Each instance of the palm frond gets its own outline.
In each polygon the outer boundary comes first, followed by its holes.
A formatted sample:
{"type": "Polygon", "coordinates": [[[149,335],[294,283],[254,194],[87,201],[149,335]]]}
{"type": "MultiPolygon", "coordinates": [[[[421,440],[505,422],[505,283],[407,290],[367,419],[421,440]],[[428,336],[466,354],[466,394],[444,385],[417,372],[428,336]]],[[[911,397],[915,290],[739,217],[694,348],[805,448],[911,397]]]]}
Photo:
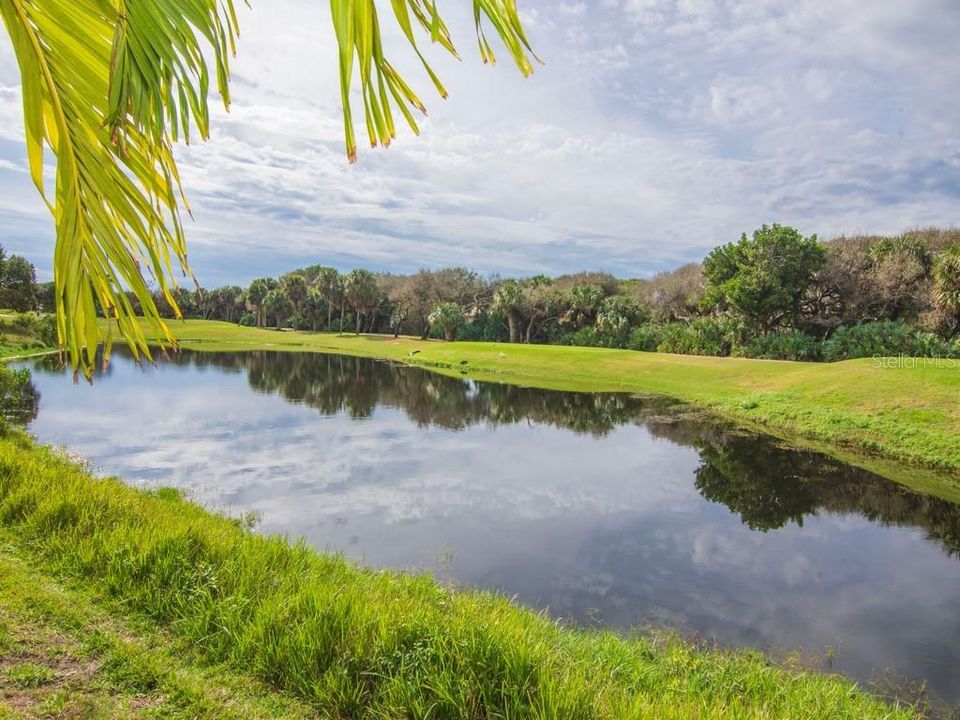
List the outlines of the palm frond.
{"type": "Polygon", "coordinates": [[[114,0],[116,11],[111,69],[108,121],[115,141],[122,140],[124,129],[131,123],[160,143],[170,136],[174,142],[190,139],[191,117],[202,139],[209,136],[209,114],[207,100],[210,87],[210,71],[204,55],[205,47],[212,51],[217,89],[226,107],[230,104],[229,79],[229,59],[235,53],[239,27],[233,0],[153,0],[147,2],[132,0],[114,0]]]}
{"type": "MultiPolygon", "coordinates": [[[[350,163],[357,160],[357,147],[350,93],[355,76],[359,77],[365,124],[370,145],[387,147],[396,136],[393,108],[399,111],[413,132],[419,135],[419,128],[413,110],[426,114],[426,106],[385,55],[375,0],[331,0],[331,8],[339,49],[341,95],[344,119],[346,149],[350,163]]],[[[515,0],[473,0],[473,11],[481,57],[484,63],[496,63],[496,57],[484,31],[484,17],[492,25],[519,69],[526,77],[534,71],[532,60],[537,59],[524,32],[515,0]]],[[[416,53],[440,96],[447,97],[447,90],[420,50],[415,33],[417,25],[428,34],[430,40],[459,58],[448,29],[432,0],[390,0],[394,16],[406,38],[416,53]]]]}
{"type": "Polygon", "coordinates": [[[934,273],[933,297],[938,307],[952,314],[960,313],[960,247],[951,247],[946,250],[938,260],[934,273]]]}
{"type": "MultiPolygon", "coordinates": [[[[229,63],[239,32],[234,0],[0,0],[0,14],[9,34],[21,73],[27,153],[31,176],[54,217],[56,228],[54,267],[58,339],[75,372],[90,378],[99,345],[104,344],[109,358],[111,330],[102,331],[97,315],[112,319],[137,358],[151,358],[147,335],[163,344],[176,344],[171,330],[160,317],[150,285],[150,277],[177,316],[175,269],[189,276],[181,209],[188,209],[172,150],[174,142],[190,140],[193,129],[204,139],[210,131],[208,100],[212,74],[225,106],[230,106],[229,63]],[[56,160],[53,193],[45,187],[46,151],[56,160]],[[135,304],[146,318],[146,332],[135,314],[135,304]]],[[[361,84],[365,121],[371,146],[388,145],[396,134],[393,109],[418,133],[414,111],[427,112],[424,104],[385,56],[375,0],[330,0],[337,40],[348,160],[357,159],[350,95],[356,66],[361,84]]],[[[533,53],[522,28],[515,0],[472,0],[483,62],[496,61],[483,30],[483,17],[488,20],[525,76],[532,72],[533,53]]],[[[447,91],[420,51],[415,33],[424,31],[432,42],[457,55],[450,34],[433,0],[390,0],[394,18],[442,97],[447,91]]]]}
{"type": "Polygon", "coordinates": [[[160,317],[147,278],[151,277],[176,313],[174,263],[187,273],[186,245],[180,217],[182,194],[170,138],[187,136],[191,116],[202,135],[207,135],[206,69],[194,30],[216,47],[221,89],[226,93],[226,42],[235,35],[235,25],[211,21],[207,0],[155,0],[151,3],[98,0],[0,0],[0,12],[12,41],[21,72],[27,151],[32,176],[55,218],[56,238],[54,261],[58,338],[75,371],[90,377],[99,344],[104,343],[109,357],[111,331],[101,332],[98,314],[112,318],[136,357],[151,357],[147,339],[134,311],[133,297],[145,316],[150,334],[172,345],[176,340],[160,317]],[[48,148],[56,162],[55,188],[51,196],[44,184],[44,148],[48,148]],[[176,4],[182,13],[165,13],[176,4]]]}

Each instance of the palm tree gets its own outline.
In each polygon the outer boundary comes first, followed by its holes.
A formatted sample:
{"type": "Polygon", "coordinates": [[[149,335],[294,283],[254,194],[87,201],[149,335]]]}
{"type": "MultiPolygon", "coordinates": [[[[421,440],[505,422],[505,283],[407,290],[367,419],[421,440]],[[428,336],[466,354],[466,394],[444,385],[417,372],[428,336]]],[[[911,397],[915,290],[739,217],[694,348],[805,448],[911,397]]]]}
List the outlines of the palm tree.
{"type": "Polygon", "coordinates": [[[960,317],[960,247],[950,247],[938,259],[934,271],[934,300],[938,307],[952,317],[960,317]]]}
{"type": "Polygon", "coordinates": [[[336,306],[342,306],[343,298],[343,279],[336,269],[328,267],[321,267],[317,273],[316,286],[323,298],[327,304],[327,331],[332,330],[332,320],[333,308],[336,306]]]}
{"type": "MultiPolygon", "coordinates": [[[[229,63],[239,32],[234,0],[0,0],[0,13],[20,68],[27,153],[31,177],[52,213],[56,230],[54,269],[58,340],[75,370],[90,378],[98,344],[105,340],[107,357],[112,336],[98,325],[98,312],[112,319],[136,356],[149,356],[148,334],[166,344],[176,344],[171,330],[161,318],[147,278],[152,275],[162,299],[180,316],[175,294],[174,267],[190,275],[181,212],[187,208],[173,151],[174,144],[196,135],[207,139],[210,129],[207,91],[212,73],[224,105],[230,105],[229,63]],[[44,179],[45,150],[55,159],[56,181],[48,190],[44,179]],[[146,319],[146,331],[137,318],[134,306],[139,304],[146,319]]],[[[338,47],[347,157],[353,163],[357,154],[350,89],[358,75],[369,144],[387,146],[396,134],[393,112],[397,110],[415,133],[419,130],[412,111],[425,112],[423,103],[386,57],[375,0],[330,0],[338,47]]],[[[473,0],[482,60],[495,61],[480,21],[486,17],[524,75],[532,73],[532,53],[520,22],[515,0],[473,0]]],[[[395,21],[442,97],[447,92],[420,52],[415,31],[418,26],[436,43],[456,55],[450,35],[432,0],[394,0],[390,3],[395,21]]]]}
{"type": "Polygon", "coordinates": [[[346,276],[344,283],[345,295],[346,299],[356,314],[356,335],[361,332],[361,321],[380,304],[380,294],[375,275],[367,269],[355,269],[346,276]]]}
{"type": "Polygon", "coordinates": [[[284,326],[284,322],[289,318],[292,313],[294,308],[293,304],[287,295],[281,288],[277,287],[267,293],[263,301],[263,314],[265,318],[273,317],[276,329],[280,329],[284,326]]]}
{"type": "Polygon", "coordinates": [[[298,273],[292,273],[283,277],[281,281],[281,286],[293,305],[295,314],[299,314],[300,310],[300,306],[308,291],[308,287],[306,281],[302,275],[298,273]]]}
{"type": "Polygon", "coordinates": [[[261,278],[253,281],[249,287],[247,294],[247,299],[256,316],[256,326],[261,329],[265,324],[263,313],[263,302],[266,296],[272,290],[271,280],[266,278],[261,278]]]}
{"type": "Polygon", "coordinates": [[[510,343],[516,343],[519,339],[519,331],[524,304],[523,291],[519,283],[513,280],[508,280],[499,287],[494,296],[492,308],[496,312],[500,313],[506,317],[508,324],[510,343]]]}
{"type": "Polygon", "coordinates": [[[570,290],[568,296],[568,309],[560,321],[571,324],[577,329],[591,324],[596,316],[604,297],[603,289],[599,285],[591,283],[578,285],[570,290]]]}
{"type": "Polygon", "coordinates": [[[328,310],[329,306],[317,288],[310,288],[302,302],[299,311],[314,332],[318,331],[324,312],[328,310]]]}
{"type": "Polygon", "coordinates": [[[462,307],[455,303],[445,302],[438,305],[430,315],[428,319],[431,326],[436,326],[440,327],[444,334],[444,339],[448,342],[453,341],[457,330],[466,323],[466,318],[462,307]]]}

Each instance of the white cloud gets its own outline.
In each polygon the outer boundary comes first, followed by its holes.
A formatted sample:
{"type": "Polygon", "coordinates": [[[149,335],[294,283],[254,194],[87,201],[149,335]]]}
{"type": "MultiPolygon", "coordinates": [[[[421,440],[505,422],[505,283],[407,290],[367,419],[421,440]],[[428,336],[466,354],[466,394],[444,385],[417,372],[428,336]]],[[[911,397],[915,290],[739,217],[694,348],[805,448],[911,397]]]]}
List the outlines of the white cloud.
{"type": "MultiPolygon", "coordinates": [[[[0,139],[19,141],[23,138],[24,133],[21,94],[19,85],[7,86],[0,85],[0,139]]],[[[2,55],[0,55],[0,62],[2,62],[2,55]]]]}
{"type": "MultiPolygon", "coordinates": [[[[482,67],[475,55],[469,9],[450,5],[450,19],[464,62],[429,51],[452,96],[440,102],[393,32],[386,39],[403,71],[409,73],[431,109],[418,139],[405,129],[390,151],[362,151],[358,167],[344,163],[333,39],[323,7],[305,0],[278,0],[244,14],[231,113],[216,112],[213,141],[178,151],[196,220],[189,228],[195,271],[206,284],[241,281],[304,263],[365,264],[399,270],[456,263],[507,274],[597,268],[635,276],[688,260],[762,222],[785,221],[821,235],[860,230],[893,232],[911,224],[960,224],[960,102],[954,90],[960,82],[960,62],[953,41],[960,26],[960,9],[939,0],[911,0],[895,4],[770,0],[742,4],[717,0],[606,0],[600,3],[523,1],[533,41],[547,64],[528,80],[521,79],[504,56],[496,69],[482,67]]],[[[0,48],[0,242],[33,258],[43,273],[51,257],[49,220],[25,176],[16,67],[8,47],[0,48]]]]}

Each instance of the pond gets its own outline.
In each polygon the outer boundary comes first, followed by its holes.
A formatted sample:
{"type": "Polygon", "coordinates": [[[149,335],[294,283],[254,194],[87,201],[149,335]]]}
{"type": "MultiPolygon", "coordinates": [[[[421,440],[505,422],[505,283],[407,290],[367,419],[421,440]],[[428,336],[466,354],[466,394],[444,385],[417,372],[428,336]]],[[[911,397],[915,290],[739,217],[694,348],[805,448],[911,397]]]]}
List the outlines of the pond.
{"type": "Polygon", "coordinates": [[[934,696],[956,703],[960,694],[960,506],[916,493],[857,468],[704,419],[662,400],[546,391],[449,377],[388,363],[330,355],[269,353],[181,354],[144,370],[120,352],[92,389],[45,360],[31,366],[41,405],[30,429],[41,441],[65,445],[91,461],[97,470],[137,484],[176,486],[210,508],[259,513],[259,532],[283,533],[375,566],[429,571],[449,582],[498,590],[534,607],[580,625],[618,628],[665,627],[724,646],[752,646],[850,675],[884,692],[902,692],[904,679],[926,683],[934,696]]]}

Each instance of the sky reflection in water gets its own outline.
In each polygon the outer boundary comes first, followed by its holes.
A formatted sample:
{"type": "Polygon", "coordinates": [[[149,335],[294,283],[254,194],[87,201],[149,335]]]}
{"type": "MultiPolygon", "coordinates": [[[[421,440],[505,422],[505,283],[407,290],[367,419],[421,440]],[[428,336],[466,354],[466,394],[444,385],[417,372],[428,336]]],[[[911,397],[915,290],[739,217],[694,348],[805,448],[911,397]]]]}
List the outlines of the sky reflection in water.
{"type": "Polygon", "coordinates": [[[731,432],[711,422],[671,419],[666,403],[623,396],[558,393],[446,378],[419,370],[341,356],[261,353],[185,355],[143,371],[121,354],[92,389],[41,362],[33,369],[42,407],[31,429],[42,441],[63,444],[91,459],[98,470],[137,483],[178,486],[209,507],[261,512],[260,530],[305,537],[318,548],[337,550],[371,565],[424,569],[458,582],[501,590],[526,603],[585,624],[618,627],[666,625],[722,643],[778,649],[801,648],[818,657],[837,650],[833,668],[867,681],[889,669],[929,682],[932,691],[951,701],[960,700],[960,508],[811,453],[787,451],[761,438],[731,432]]]}

